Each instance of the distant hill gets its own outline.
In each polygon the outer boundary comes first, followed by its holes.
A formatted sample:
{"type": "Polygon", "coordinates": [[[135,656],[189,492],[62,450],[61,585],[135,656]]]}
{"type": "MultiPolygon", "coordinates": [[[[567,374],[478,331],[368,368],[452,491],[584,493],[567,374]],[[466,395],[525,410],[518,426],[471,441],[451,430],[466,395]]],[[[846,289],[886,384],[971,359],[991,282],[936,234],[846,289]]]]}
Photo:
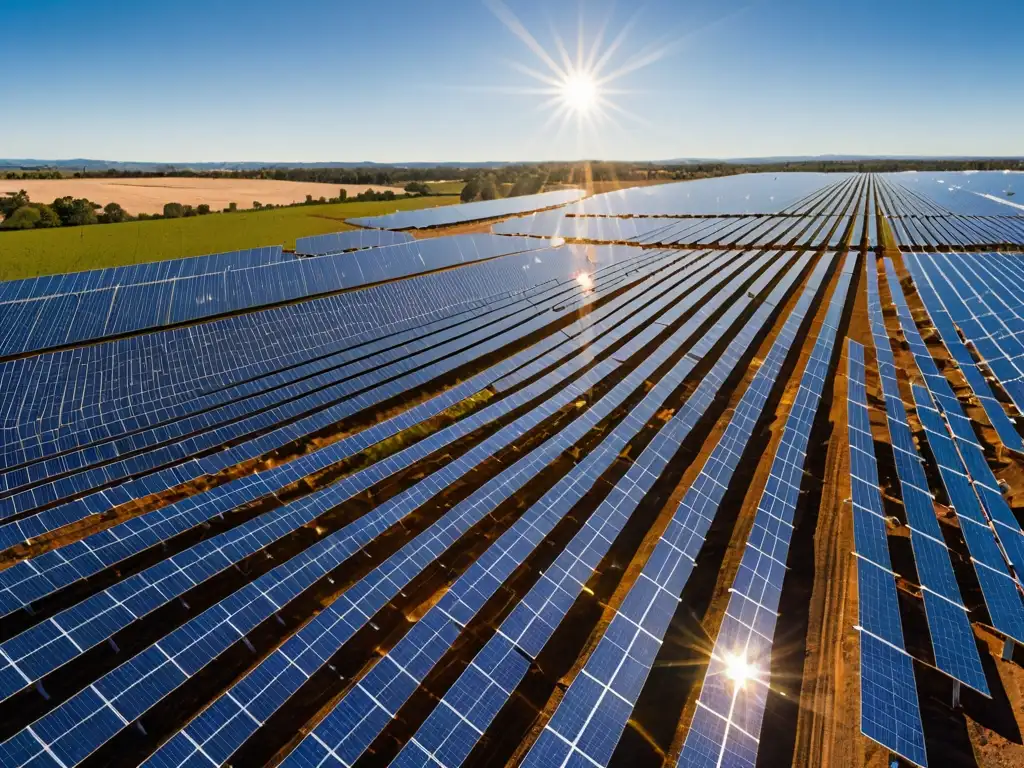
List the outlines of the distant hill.
{"type": "MultiPolygon", "coordinates": [[[[456,161],[383,163],[371,161],[329,161],[312,163],[257,161],[231,162],[197,162],[163,163],[101,160],[78,158],[61,160],[21,158],[0,159],[0,173],[9,170],[56,169],[71,171],[103,172],[109,170],[160,173],[174,171],[249,171],[267,168],[425,168],[450,167],[454,169],[477,168],[495,168],[519,164],[533,164],[540,161],[498,161],[466,162],[456,161]]],[[[726,164],[747,165],[814,162],[903,161],[917,161],[940,160],[944,161],[1023,160],[1024,156],[1011,157],[902,155],[888,156],[831,154],[812,156],[784,156],[729,158],[680,158],[652,161],[628,161],[640,166],[648,162],[654,165],[671,166],[705,164],[726,164]]]]}
{"type": "Polygon", "coordinates": [[[887,155],[851,155],[829,154],[828,155],[751,157],[735,158],[679,158],[654,162],[658,165],[677,165],[711,163],[724,163],[740,165],[815,162],[899,161],[927,161],[931,160],[952,161],[1013,160],[1021,160],[1024,156],[995,157],[991,156],[969,156],[887,155]]]}
{"type": "Polygon", "coordinates": [[[506,161],[466,162],[429,162],[381,163],[370,161],[344,162],[346,161],[305,163],[297,162],[270,162],[256,161],[234,162],[198,162],[164,163],[96,160],[80,158],[61,160],[53,160],[18,158],[0,158],[0,171],[30,169],[59,169],[73,171],[85,170],[91,172],[111,170],[126,171],[161,172],[189,170],[202,171],[232,171],[255,170],[267,168],[361,168],[372,167],[389,168],[434,168],[439,167],[468,168],[491,168],[514,164],[506,161]]]}

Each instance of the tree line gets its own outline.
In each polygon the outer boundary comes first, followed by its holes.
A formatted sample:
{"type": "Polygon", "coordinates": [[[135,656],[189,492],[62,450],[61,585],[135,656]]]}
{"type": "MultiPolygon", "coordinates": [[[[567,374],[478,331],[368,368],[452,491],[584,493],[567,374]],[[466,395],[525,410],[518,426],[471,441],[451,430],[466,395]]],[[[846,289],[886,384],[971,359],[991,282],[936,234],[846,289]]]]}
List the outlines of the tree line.
{"type": "MultiPolygon", "coordinates": [[[[21,230],[117,223],[129,221],[187,218],[215,213],[207,203],[193,205],[171,202],[164,204],[162,214],[139,213],[135,216],[130,215],[116,201],[103,206],[85,198],[61,197],[48,204],[32,202],[25,190],[0,196],[0,230],[21,230]]],[[[424,192],[417,191],[421,188],[410,183],[405,194],[399,195],[392,190],[376,191],[369,189],[350,197],[345,189],[340,189],[337,197],[315,199],[309,194],[303,203],[274,205],[253,201],[250,208],[244,209],[232,202],[220,213],[233,213],[246,210],[260,211],[304,205],[318,205],[350,202],[389,201],[429,194],[429,188],[424,192]]]]}

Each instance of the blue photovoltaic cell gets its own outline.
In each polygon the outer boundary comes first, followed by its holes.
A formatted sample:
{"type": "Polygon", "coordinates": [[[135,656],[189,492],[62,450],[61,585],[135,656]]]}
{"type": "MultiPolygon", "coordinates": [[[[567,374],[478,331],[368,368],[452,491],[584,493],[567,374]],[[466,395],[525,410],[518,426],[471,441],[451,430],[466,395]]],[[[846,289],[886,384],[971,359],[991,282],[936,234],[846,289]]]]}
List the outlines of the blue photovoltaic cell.
{"type": "Polygon", "coordinates": [[[912,660],[907,654],[862,631],[860,637],[862,688],[861,715],[862,731],[870,738],[920,766],[927,766],[917,693],[914,678],[912,660]]]}

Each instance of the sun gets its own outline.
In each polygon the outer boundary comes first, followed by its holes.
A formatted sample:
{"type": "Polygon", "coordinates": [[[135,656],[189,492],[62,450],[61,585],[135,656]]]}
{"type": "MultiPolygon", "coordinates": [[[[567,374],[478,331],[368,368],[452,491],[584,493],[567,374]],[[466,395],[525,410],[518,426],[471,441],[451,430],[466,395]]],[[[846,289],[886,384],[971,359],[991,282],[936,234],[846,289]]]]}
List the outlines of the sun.
{"type": "Polygon", "coordinates": [[[600,91],[597,79],[590,72],[574,71],[568,73],[564,78],[561,84],[561,98],[564,104],[569,110],[581,114],[588,114],[597,108],[601,100],[600,91]]]}
{"type": "Polygon", "coordinates": [[[743,688],[747,680],[755,677],[757,671],[755,666],[747,662],[742,654],[728,654],[725,659],[725,673],[727,677],[733,681],[737,688],[743,688]]]}

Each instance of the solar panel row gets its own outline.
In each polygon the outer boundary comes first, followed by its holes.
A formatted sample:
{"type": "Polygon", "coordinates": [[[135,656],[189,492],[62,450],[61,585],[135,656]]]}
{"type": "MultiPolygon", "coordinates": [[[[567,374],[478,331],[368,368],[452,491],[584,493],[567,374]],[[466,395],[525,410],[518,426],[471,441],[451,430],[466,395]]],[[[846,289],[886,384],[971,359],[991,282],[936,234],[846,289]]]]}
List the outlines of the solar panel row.
{"type": "Polygon", "coordinates": [[[12,281],[0,282],[0,304],[91,291],[123,285],[160,282],[173,279],[263,266],[291,258],[285,256],[280,246],[264,247],[195,257],[128,265],[103,269],[43,276],[12,281]]]}
{"type": "Polygon", "coordinates": [[[968,613],[960,593],[945,540],[934,512],[934,502],[921,459],[908,423],[897,378],[897,371],[883,314],[876,267],[872,264],[867,271],[867,293],[869,318],[882,389],[891,443],[919,581],[922,587],[922,593],[936,667],[952,677],[988,696],[989,691],[974,640],[968,613]]]}
{"type": "Polygon", "coordinates": [[[576,202],[584,196],[584,191],[576,189],[569,189],[493,200],[407,211],[401,211],[381,216],[349,219],[347,223],[355,226],[399,230],[414,228],[428,228],[512,215],[576,202]]]}
{"type": "Polygon", "coordinates": [[[820,190],[823,197],[832,194],[843,183],[850,184],[857,178],[853,175],[805,173],[786,173],[782,174],[759,174],[746,177],[744,185],[736,185],[734,178],[713,178],[690,182],[629,188],[592,196],[574,207],[578,212],[590,215],[623,215],[646,216],[659,215],[773,213],[788,209],[820,190]]]}
{"type": "Polygon", "coordinates": [[[295,253],[299,255],[315,256],[340,253],[348,251],[412,242],[414,237],[406,233],[394,232],[387,230],[374,230],[355,229],[340,232],[299,238],[296,239],[295,253]]]}
{"type": "Polygon", "coordinates": [[[887,541],[887,530],[868,411],[863,347],[850,339],[848,346],[848,423],[852,517],[857,558],[859,623],[861,652],[861,729],[864,734],[918,765],[926,765],[925,742],[911,656],[906,653],[895,584],[887,541]]]}
{"type": "Polygon", "coordinates": [[[858,256],[851,252],[846,259],[785,424],[732,589],[728,606],[716,639],[694,716],[679,758],[679,765],[755,765],[771,670],[771,653],[790,542],[810,436],[833,357],[833,351],[858,256]],[[742,665],[743,676],[736,676],[737,665],[742,665]]]}

